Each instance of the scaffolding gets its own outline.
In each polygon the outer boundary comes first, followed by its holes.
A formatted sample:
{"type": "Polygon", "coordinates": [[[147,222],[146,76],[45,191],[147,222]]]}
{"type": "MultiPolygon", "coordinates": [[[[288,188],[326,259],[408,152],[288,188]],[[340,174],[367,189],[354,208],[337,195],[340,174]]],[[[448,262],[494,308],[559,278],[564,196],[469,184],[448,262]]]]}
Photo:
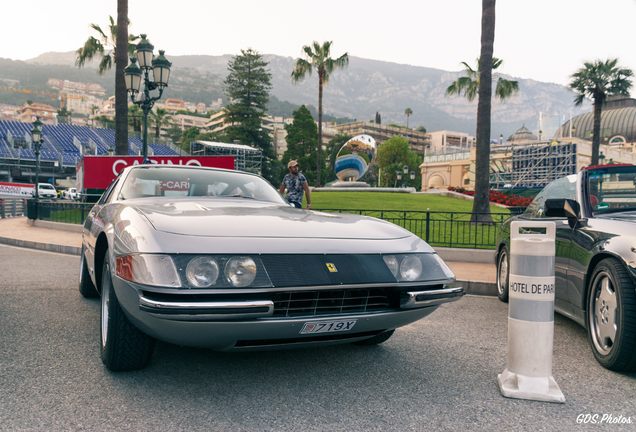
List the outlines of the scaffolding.
{"type": "Polygon", "coordinates": [[[233,156],[235,161],[235,169],[252,173],[261,174],[262,161],[263,155],[260,149],[245,145],[205,141],[198,140],[191,143],[190,148],[190,153],[194,156],[198,155],[203,156],[233,156]]]}
{"type": "Polygon", "coordinates": [[[547,143],[535,143],[521,146],[517,145],[512,147],[512,160],[510,178],[511,187],[542,187],[554,180],[568,175],[576,173],[577,161],[577,145],[574,143],[547,143]]]}

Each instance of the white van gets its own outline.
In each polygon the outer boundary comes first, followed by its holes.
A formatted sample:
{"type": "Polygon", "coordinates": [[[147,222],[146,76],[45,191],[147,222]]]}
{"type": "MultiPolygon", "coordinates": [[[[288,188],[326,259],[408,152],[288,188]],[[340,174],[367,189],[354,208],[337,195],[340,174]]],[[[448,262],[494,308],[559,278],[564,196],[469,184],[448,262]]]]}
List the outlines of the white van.
{"type": "Polygon", "coordinates": [[[53,185],[52,185],[48,183],[38,183],[38,192],[39,198],[53,198],[51,199],[57,198],[57,192],[53,185]]]}

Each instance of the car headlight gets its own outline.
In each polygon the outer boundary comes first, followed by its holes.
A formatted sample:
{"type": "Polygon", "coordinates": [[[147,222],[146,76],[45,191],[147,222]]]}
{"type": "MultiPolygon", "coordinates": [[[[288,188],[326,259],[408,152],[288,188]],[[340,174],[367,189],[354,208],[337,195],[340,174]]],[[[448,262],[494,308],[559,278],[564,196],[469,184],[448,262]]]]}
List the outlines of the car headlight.
{"type": "Polygon", "coordinates": [[[115,271],[117,276],[126,280],[141,284],[168,287],[180,287],[181,283],[174,263],[171,257],[167,255],[143,254],[131,254],[127,255],[120,255],[115,257],[115,271]]]}
{"type": "Polygon", "coordinates": [[[419,256],[415,255],[407,255],[401,260],[399,268],[399,279],[402,281],[414,281],[419,280],[422,274],[422,262],[419,256]]]}
{"type": "Polygon", "coordinates": [[[254,280],[256,276],[257,268],[255,261],[251,257],[245,256],[241,256],[239,257],[233,257],[228,260],[225,266],[225,275],[228,281],[235,287],[244,287],[250,285],[254,280]]]}
{"type": "Polygon", "coordinates": [[[213,257],[201,256],[193,259],[187,264],[185,273],[188,283],[192,286],[198,288],[206,288],[216,284],[219,274],[219,266],[216,260],[213,257]]]}
{"type": "Polygon", "coordinates": [[[453,273],[450,269],[436,253],[412,253],[410,254],[399,254],[383,255],[383,259],[388,269],[398,282],[409,282],[435,280],[441,280],[454,279],[455,277],[453,273]]]}

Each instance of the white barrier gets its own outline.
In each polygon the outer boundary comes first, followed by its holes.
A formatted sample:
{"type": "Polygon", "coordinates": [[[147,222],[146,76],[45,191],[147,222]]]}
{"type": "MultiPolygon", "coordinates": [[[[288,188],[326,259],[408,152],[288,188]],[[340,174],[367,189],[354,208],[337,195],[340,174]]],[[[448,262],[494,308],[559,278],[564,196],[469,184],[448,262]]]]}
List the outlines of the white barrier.
{"type": "Polygon", "coordinates": [[[499,388],[504,397],[563,403],[566,399],[552,376],[552,353],[553,349],[555,281],[554,271],[555,257],[555,235],[556,227],[554,222],[513,221],[511,225],[509,292],[508,343],[507,367],[498,377],[499,388]]]}

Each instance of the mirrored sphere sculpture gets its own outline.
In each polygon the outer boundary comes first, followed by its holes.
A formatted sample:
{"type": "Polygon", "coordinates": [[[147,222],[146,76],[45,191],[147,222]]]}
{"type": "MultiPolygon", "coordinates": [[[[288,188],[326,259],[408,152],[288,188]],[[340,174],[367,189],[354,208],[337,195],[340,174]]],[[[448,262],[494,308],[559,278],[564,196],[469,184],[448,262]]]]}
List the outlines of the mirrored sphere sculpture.
{"type": "Polygon", "coordinates": [[[363,177],[375,157],[377,148],[375,139],[368,135],[362,134],[349,139],[341,148],[336,157],[334,170],[339,181],[344,182],[349,182],[356,181],[363,177]]]}

